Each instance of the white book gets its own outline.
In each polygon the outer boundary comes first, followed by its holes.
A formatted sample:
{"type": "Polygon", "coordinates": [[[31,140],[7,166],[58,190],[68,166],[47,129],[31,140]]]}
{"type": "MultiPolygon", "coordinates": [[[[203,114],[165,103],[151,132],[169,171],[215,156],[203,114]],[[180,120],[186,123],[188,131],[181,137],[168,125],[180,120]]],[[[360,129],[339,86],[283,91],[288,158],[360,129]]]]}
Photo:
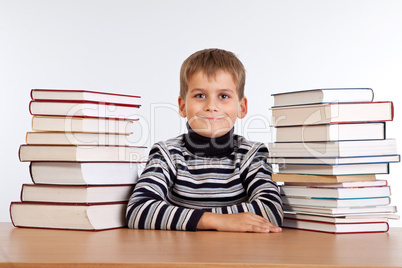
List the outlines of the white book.
{"type": "Polygon", "coordinates": [[[397,210],[396,206],[387,205],[387,206],[364,207],[346,208],[328,208],[316,207],[300,206],[296,206],[284,205],[284,210],[290,212],[305,214],[311,215],[326,216],[336,216],[353,215],[355,216],[371,214],[371,215],[387,213],[396,213],[397,210]]]}
{"type": "Polygon", "coordinates": [[[312,157],[316,158],[327,157],[351,157],[372,156],[397,155],[396,139],[387,139],[385,140],[371,140],[349,141],[316,142],[300,142],[278,143],[269,143],[268,145],[270,157],[312,157]]]}
{"type": "Polygon", "coordinates": [[[109,162],[108,163],[102,162],[30,162],[30,173],[32,181],[36,184],[68,185],[98,185],[133,184],[137,182],[139,173],[139,164],[135,163],[109,162]]]}
{"type": "Polygon", "coordinates": [[[387,197],[391,195],[390,186],[369,187],[347,188],[329,188],[319,187],[297,186],[287,186],[285,185],[280,187],[281,194],[291,197],[299,197],[322,198],[366,198],[383,197],[387,197]]]}
{"type": "Polygon", "coordinates": [[[372,123],[361,123],[339,124],[308,125],[300,126],[287,126],[275,128],[276,136],[276,142],[300,142],[323,141],[337,141],[360,140],[372,140],[385,139],[386,135],[385,122],[379,122],[375,123],[371,122],[372,123]]]}
{"type": "Polygon", "coordinates": [[[89,204],[78,204],[30,202],[12,202],[10,208],[11,219],[14,226],[19,227],[45,228],[58,229],[89,230],[101,230],[126,227],[125,214],[127,203],[111,203],[89,204]]]}
{"type": "Polygon", "coordinates": [[[335,165],[309,165],[305,164],[299,165],[295,164],[287,165],[278,165],[279,169],[279,173],[286,174],[294,174],[317,175],[329,175],[333,176],[346,175],[381,174],[389,174],[389,163],[375,163],[371,164],[357,164],[335,165]]]}
{"type": "Polygon", "coordinates": [[[134,188],[134,184],[124,185],[70,185],[28,184],[23,184],[21,191],[21,201],[26,202],[40,202],[73,203],[96,203],[119,202],[127,202],[132,193],[134,188]]]}
{"type": "Polygon", "coordinates": [[[387,222],[382,221],[378,222],[354,223],[331,223],[318,221],[306,220],[297,219],[285,218],[282,225],[283,227],[314,231],[330,233],[338,234],[359,233],[369,233],[386,232],[389,230],[389,226],[387,222]]]}
{"type": "Polygon", "coordinates": [[[355,207],[376,206],[390,205],[390,197],[364,198],[321,198],[303,197],[299,197],[283,196],[281,197],[283,204],[299,206],[318,207],[340,208],[345,207],[355,207]]]}
{"type": "Polygon", "coordinates": [[[321,124],[346,123],[378,122],[392,121],[394,113],[392,101],[385,101],[383,102],[348,103],[333,103],[314,105],[295,106],[275,108],[271,108],[273,126],[277,127],[284,126],[312,125],[321,124]]]}
{"type": "Polygon", "coordinates": [[[128,135],[122,134],[101,133],[97,133],[63,132],[27,132],[26,137],[26,144],[49,145],[88,145],[129,146],[128,135]]]}
{"type": "Polygon", "coordinates": [[[294,164],[303,165],[336,165],[359,164],[364,164],[387,163],[396,163],[400,162],[400,155],[384,155],[382,156],[373,156],[351,157],[322,157],[318,158],[312,157],[288,157],[268,158],[267,161],[272,164],[287,165],[296,165],[294,164]]]}
{"type": "Polygon", "coordinates": [[[20,145],[19,154],[20,162],[41,161],[57,161],[88,162],[144,162],[147,160],[146,147],[128,146],[106,146],[72,145],[20,145]]]}
{"type": "Polygon", "coordinates": [[[139,106],[133,105],[116,104],[88,102],[70,101],[38,101],[34,100],[30,102],[29,109],[31,115],[48,116],[78,117],[105,118],[112,118],[130,120],[138,120],[139,116],[139,106]]]}
{"type": "Polygon", "coordinates": [[[373,101],[374,95],[374,91],[370,88],[327,88],[323,89],[314,89],[297,91],[287,92],[272,94],[274,98],[274,106],[281,106],[298,105],[313,104],[331,102],[369,102],[373,101]]]}
{"type": "Polygon", "coordinates": [[[129,134],[133,133],[133,120],[121,120],[109,118],[109,119],[81,117],[74,117],[52,116],[32,116],[32,130],[37,131],[46,131],[69,132],[76,132],[99,133],[112,133],[129,134]]]}

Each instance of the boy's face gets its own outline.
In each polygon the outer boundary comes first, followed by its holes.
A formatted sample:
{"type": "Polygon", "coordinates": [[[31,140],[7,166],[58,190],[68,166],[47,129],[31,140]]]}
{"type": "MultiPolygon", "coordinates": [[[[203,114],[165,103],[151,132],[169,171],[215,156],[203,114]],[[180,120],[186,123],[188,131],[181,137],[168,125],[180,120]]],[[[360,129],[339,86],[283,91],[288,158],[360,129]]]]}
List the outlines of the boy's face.
{"type": "Polygon", "coordinates": [[[200,135],[207,137],[219,137],[224,135],[230,131],[234,125],[237,117],[244,118],[247,113],[247,100],[244,96],[243,100],[239,100],[237,89],[237,84],[235,83],[231,74],[225,71],[217,71],[215,78],[208,78],[201,70],[192,75],[188,82],[188,90],[185,99],[179,97],[179,112],[182,117],[186,117],[192,129],[200,135]]]}

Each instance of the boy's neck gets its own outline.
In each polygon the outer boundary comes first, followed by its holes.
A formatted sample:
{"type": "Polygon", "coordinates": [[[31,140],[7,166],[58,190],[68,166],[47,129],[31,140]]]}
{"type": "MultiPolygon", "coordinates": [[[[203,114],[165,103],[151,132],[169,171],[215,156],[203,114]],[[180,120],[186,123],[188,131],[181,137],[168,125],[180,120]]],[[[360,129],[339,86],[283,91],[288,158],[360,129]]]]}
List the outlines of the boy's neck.
{"type": "Polygon", "coordinates": [[[187,124],[188,133],[184,134],[184,139],[186,148],[192,153],[198,156],[207,157],[221,157],[230,155],[234,149],[234,141],[233,137],[234,129],[233,127],[229,132],[222,136],[215,138],[210,138],[202,136],[197,133],[192,129],[188,123],[187,124]]]}

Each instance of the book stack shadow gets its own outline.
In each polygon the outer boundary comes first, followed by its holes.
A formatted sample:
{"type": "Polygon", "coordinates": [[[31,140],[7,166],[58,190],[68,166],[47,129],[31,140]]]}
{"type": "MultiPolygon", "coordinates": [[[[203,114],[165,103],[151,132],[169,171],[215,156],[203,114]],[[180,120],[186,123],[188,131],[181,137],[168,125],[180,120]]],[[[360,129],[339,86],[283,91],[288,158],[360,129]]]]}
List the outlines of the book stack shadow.
{"type": "Polygon", "coordinates": [[[386,121],[393,121],[393,103],[389,101],[374,101],[373,89],[368,88],[333,88],[290,92],[274,94],[274,105],[271,109],[276,142],[269,143],[270,161],[276,170],[272,177],[279,184],[284,208],[284,227],[332,233],[356,233],[387,232],[389,228],[388,220],[399,219],[396,206],[391,205],[391,189],[383,175],[389,173],[390,163],[400,162],[400,156],[397,152],[395,139],[386,138],[386,121]]]}
{"type": "Polygon", "coordinates": [[[33,184],[22,184],[20,201],[10,203],[10,214],[13,226],[20,227],[83,230],[99,230],[126,227],[125,212],[128,199],[138,178],[138,165],[145,160],[145,147],[130,145],[129,138],[135,128],[135,121],[139,120],[140,97],[136,96],[81,90],[45,90],[33,89],[29,108],[32,118],[32,131],[26,134],[26,144],[22,144],[19,149],[20,162],[30,162],[29,170],[33,184]]]}

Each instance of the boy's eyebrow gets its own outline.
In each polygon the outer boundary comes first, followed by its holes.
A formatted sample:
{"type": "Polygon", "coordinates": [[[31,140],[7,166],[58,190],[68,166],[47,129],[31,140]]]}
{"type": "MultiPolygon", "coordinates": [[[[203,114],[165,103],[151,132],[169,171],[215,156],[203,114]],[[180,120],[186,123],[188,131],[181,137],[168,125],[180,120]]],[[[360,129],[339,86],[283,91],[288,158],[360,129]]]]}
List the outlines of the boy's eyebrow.
{"type": "MultiPolygon", "coordinates": [[[[218,92],[223,92],[232,93],[236,92],[235,90],[223,88],[224,89],[219,89],[218,92]]],[[[199,91],[205,91],[205,89],[201,88],[194,88],[190,90],[189,89],[189,93],[191,93],[199,91]]]]}

